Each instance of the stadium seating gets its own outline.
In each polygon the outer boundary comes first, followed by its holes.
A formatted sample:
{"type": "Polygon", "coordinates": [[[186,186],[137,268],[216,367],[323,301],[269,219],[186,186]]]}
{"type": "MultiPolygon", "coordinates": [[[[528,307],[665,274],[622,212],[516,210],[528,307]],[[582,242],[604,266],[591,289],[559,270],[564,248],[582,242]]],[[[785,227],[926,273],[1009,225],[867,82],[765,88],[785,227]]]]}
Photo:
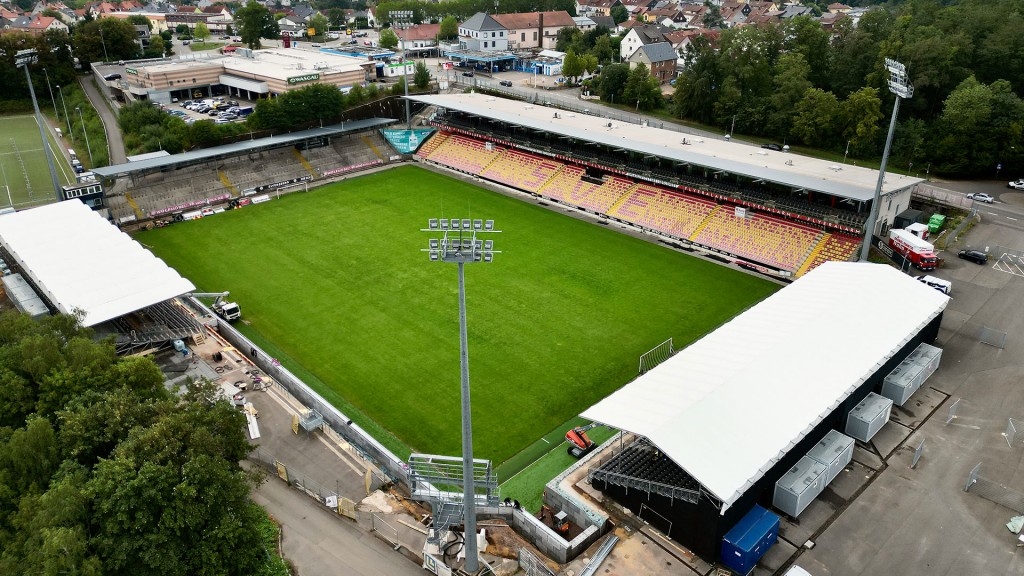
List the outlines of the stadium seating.
{"type": "Polygon", "coordinates": [[[797,272],[798,277],[827,261],[847,261],[854,257],[863,240],[840,234],[827,234],[819,242],[811,254],[797,272]]]}
{"type": "Polygon", "coordinates": [[[634,184],[624,178],[608,177],[603,185],[584,181],[581,178],[585,170],[579,166],[565,165],[545,186],[538,190],[540,194],[566,203],[599,213],[606,213],[634,184]]]}
{"type": "Polygon", "coordinates": [[[449,134],[446,132],[442,132],[438,131],[428,140],[416,151],[416,155],[422,158],[426,158],[433,154],[437,147],[444,143],[444,141],[448,139],[449,134]]]}
{"type": "Polygon", "coordinates": [[[492,162],[479,175],[484,178],[499,182],[519,189],[531,192],[537,192],[564,164],[558,161],[545,159],[526,153],[510,150],[505,150],[499,157],[492,162]]]}
{"type": "Polygon", "coordinates": [[[710,201],[645,184],[639,184],[632,189],[629,195],[611,209],[609,215],[625,220],[646,228],[655,230],[681,238],[689,238],[700,224],[707,218],[716,205],[710,201]]]}
{"type": "Polygon", "coordinates": [[[646,440],[640,440],[626,447],[622,452],[600,466],[594,475],[607,481],[612,484],[626,484],[625,478],[631,478],[641,482],[627,482],[632,486],[642,490],[643,482],[652,482],[667,486],[693,491],[700,490],[700,485],[696,480],[646,440]],[[612,473],[606,475],[601,472],[612,473]]]}
{"type": "Polygon", "coordinates": [[[719,205],[690,237],[693,242],[716,248],[762,263],[795,272],[807,258],[819,238],[823,233],[819,230],[755,212],[742,219],[736,216],[732,205],[719,205]]]}
{"type": "Polygon", "coordinates": [[[495,145],[490,151],[484,142],[459,135],[453,135],[442,143],[429,155],[428,159],[466,173],[477,175],[501,153],[503,149],[495,145]]]}

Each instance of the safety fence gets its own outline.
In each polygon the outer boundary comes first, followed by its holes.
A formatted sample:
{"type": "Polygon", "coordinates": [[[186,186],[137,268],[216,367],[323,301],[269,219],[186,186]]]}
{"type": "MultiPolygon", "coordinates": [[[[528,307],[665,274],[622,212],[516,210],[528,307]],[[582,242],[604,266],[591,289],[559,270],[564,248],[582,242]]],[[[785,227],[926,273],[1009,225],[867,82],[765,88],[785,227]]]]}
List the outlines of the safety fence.
{"type": "Polygon", "coordinates": [[[980,463],[970,471],[965,487],[966,491],[1020,513],[1024,514],[1024,494],[998,483],[986,479],[980,476],[980,463]]]}
{"type": "Polygon", "coordinates": [[[332,489],[322,485],[312,480],[299,471],[291,467],[260,448],[256,448],[248,455],[248,460],[259,465],[291,486],[302,492],[323,506],[338,514],[354,520],[359,520],[356,510],[354,501],[339,494],[337,485],[332,489]]]}
{"type": "Polygon", "coordinates": [[[985,344],[993,346],[1001,349],[1005,348],[1005,344],[1007,335],[1005,332],[991,328],[983,325],[979,332],[979,341],[985,344]]]}

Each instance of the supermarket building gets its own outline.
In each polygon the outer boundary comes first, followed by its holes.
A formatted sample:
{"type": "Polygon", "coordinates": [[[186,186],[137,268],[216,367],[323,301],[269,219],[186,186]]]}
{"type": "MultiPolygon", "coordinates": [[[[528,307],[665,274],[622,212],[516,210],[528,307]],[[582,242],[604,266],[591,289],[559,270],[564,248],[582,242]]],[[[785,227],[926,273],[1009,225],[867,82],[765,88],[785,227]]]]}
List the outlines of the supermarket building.
{"type": "Polygon", "coordinates": [[[316,51],[291,49],[274,49],[254,51],[239,47],[234,53],[200,58],[127,62],[123,64],[100,64],[93,66],[99,83],[107,85],[116,97],[118,90],[127,101],[148,100],[166,104],[173,101],[214,96],[232,96],[248,100],[274,96],[315,83],[329,84],[346,91],[356,85],[363,85],[374,72],[375,63],[371,60],[316,51]],[[121,76],[108,81],[112,74],[121,76]]]}

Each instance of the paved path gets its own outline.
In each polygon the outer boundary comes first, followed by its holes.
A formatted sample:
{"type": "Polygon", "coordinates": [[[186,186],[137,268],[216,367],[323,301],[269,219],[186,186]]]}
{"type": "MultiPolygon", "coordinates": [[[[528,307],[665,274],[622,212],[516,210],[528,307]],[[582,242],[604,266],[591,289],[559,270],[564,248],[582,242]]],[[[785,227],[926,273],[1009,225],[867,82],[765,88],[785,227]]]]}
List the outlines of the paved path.
{"type": "Polygon", "coordinates": [[[93,81],[93,75],[79,77],[79,81],[84,91],[103,123],[108,144],[110,163],[112,165],[126,163],[127,161],[123,140],[116,116],[106,98],[100,92],[93,81]]]}
{"type": "Polygon", "coordinates": [[[283,527],[283,555],[292,562],[301,576],[334,576],[340,574],[351,576],[421,576],[424,572],[418,565],[397,552],[377,537],[364,531],[352,521],[338,517],[296,490],[271,476],[253,494],[254,501],[267,509],[283,527]]]}

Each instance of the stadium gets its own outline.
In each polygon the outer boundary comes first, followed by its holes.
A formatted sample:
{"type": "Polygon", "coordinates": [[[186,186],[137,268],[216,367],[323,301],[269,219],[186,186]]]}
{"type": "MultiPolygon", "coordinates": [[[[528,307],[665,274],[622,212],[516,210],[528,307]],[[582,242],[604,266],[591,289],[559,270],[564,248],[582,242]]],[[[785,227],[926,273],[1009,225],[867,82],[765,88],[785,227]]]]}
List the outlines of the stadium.
{"type": "MultiPolygon", "coordinates": [[[[848,432],[850,414],[879,391],[886,376],[936,335],[947,298],[888,267],[855,263],[878,173],[733,142],[714,141],[649,125],[634,125],[478,94],[414,97],[423,129],[410,134],[390,129],[395,120],[375,118],[97,169],[111,219],[189,279],[176,277],[163,292],[96,315],[94,325],[108,324],[125,352],[203,336],[187,309],[203,310],[196,300],[178,298],[195,290],[230,291],[246,309],[246,323],[222,328],[263,351],[255,361],[279,360],[309,387],[326,423],[359,446],[398,483],[410,486],[409,464],[417,453],[458,454],[456,351],[451,275],[422,256],[427,240],[420,231],[431,217],[492,217],[505,232],[494,264],[470,275],[470,326],[475,378],[474,403],[477,454],[495,462],[500,480],[513,476],[550,450],[540,440],[560,437],[582,417],[618,432],[581,461],[585,482],[709,561],[717,561],[728,532],[759,506],[773,507],[779,481],[833,431],[848,432]],[[636,358],[668,338],[683,350],[637,376],[636,358]],[[391,167],[412,160],[424,167],[391,167]],[[138,330],[157,324],[173,330],[138,330]],[[850,302],[876,302],[866,310],[850,302]]],[[[546,523],[538,548],[561,563],[573,558],[611,528],[609,516],[584,495],[571,493],[557,478],[544,489],[545,504],[559,508],[578,529],[568,540],[546,523]]],[[[29,238],[40,222],[28,219],[0,227],[0,244],[50,310],[82,309],[91,320],[93,307],[51,289],[68,280],[37,266],[29,238]]],[[[883,232],[906,207],[918,178],[886,174],[876,233],[883,232]]],[[[497,495],[491,486],[478,496],[485,512],[497,495]]]]}

